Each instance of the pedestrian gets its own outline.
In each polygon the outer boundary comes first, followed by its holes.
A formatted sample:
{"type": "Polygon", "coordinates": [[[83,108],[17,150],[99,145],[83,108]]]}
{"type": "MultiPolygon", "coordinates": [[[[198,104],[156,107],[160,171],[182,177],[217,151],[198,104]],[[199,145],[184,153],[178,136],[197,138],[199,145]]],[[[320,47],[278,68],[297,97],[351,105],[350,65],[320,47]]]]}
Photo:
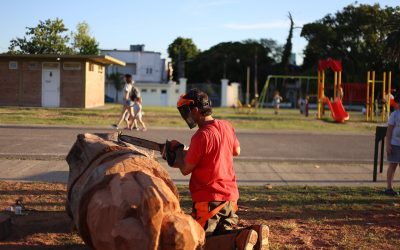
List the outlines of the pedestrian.
{"type": "MultiPolygon", "coordinates": [[[[387,187],[385,191],[385,194],[393,196],[397,196],[399,194],[393,188],[393,181],[395,173],[397,167],[400,162],[400,109],[398,104],[397,109],[393,112],[391,114],[388,121],[388,126],[386,136],[387,137],[386,142],[387,159],[389,163],[387,174],[387,187]]],[[[400,102],[400,96],[399,94],[394,97],[396,103],[399,104],[400,102]]]]}
{"type": "Polygon", "coordinates": [[[183,175],[191,174],[189,187],[193,203],[192,210],[192,215],[204,229],[206,233],[206,248],[241,249],[267,249],[268,243],[269,228],[265,225],[256,225],[243,229],[235,229],[238,222],[237,209],[237,202],[239,195],[235,172],[233,166],[233,157],[239,155],[241,148],[233,127],[228,121],[213,119],[211,103],[206,93],[197,89],[191,89],[188,93],[180,97],[177,104],[178,110],[190,129],[198,126],[198,131],[192,136],[189,148],[175,140],[167,142],[163,152],[163,157],[171,167],[179,168],[183,175]]]}
{"type": "MultiPolygon", "coordinates": [[[[141,97],[137,97],[135,100],[133,107],[134,111],[134,122],[140,123],[139,124],[143,127],[139,130],[143,131],[146,131],[147,129],[142,119],[142,102],[142,98],[141,97]]],[[[139,129],[138,126],[137,129],[139,129]]]]}
{"type": "Polygon", "coordinates": [[[306,96],[305,103],[305,116],[308,117],[309,115],[309,103],[310,99],[309,96],[306,96]]]}
{"type": "Polygon", "coordinates": [[[279,91],[277,89],[274,93],[273,101],[274,105],[275,114],[277,115],[279,111],[280,105],[280,103],[283,99],[280,95],[279,91]]]}
{"type": "Polygon", "coordinates": [[[133,80],[131,75],[129,74],[125,74],[125,83],[124,88],[123,103],[123,107],[120,119],[117,124],[113,124],[112,126],[117,129],[120,129],[120,125],[124,120],[128,126],[125,128],[130,129],[136,127],[135,121],[133,120],[134,114],[133,107],[134,101],[138,95],[139,97],[140,95],[138,90],[134,85],[134,80],[133,80]]]}

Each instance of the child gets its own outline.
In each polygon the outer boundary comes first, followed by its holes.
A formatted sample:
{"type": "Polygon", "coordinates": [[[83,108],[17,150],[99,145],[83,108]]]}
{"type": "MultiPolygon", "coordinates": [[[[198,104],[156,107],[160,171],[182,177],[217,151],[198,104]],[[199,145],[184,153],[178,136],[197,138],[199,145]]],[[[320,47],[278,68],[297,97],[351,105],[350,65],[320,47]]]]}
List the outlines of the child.
{"type": "Polygon", "coordinates": [[[141,131],[146,131],[147,129],[143,121],[142,120],[142,104],[141,106],[142,99],[141,97],[137,97],[135,100],[133,108],[134,110],[134,114],[133,121],[136,122],[136,121],[142,126],[141,131]]]}
{"type": "Polygon", "coordinates": [[[277,116],[279,109],[280,102],[284,99],[280,96],[280,95],[278,90],[277,89],[274,93],[273,101],[274,103],[275,113],[277,116]]]}
{"type": "MultiPolygon", "coordinates": [[[[397,166],[400,162],[400,110],[398,107],[390,116],[388,122],[388,126],[386,136],[387,137],[386,142],[387,159],[389,163],[389,166],[387,172],[387,188],[384,193],[391,196],[397,196],[398,192],[394,191],[392,181],[393,183],[394,176],[397,166]]],[[[395,101],[398,105],[400,102],[400,95],[396,95],[395,101]]]]}

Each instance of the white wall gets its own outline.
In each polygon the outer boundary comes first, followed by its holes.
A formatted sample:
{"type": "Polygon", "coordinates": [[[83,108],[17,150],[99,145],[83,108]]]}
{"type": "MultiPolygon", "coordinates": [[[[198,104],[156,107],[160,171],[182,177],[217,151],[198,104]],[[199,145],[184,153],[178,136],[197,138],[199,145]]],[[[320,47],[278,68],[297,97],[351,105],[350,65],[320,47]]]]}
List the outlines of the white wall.
{"type": "Polygon", "coordinates": [[[239,83],[232,83],[229,85],[228,86],[229,80],[227,79],[221,79],[221,107],[230,107],[236,105],[239,98],[239,83]]]}
{"type": "Polygon", "coordinates": [[[162,82],[165,78],[166,73],[164,71],[166,70],[165,65],[165,60],[161,58],[161,53],[157,52],[140,51],[116,50],[102,50],[100,54],[108,55],[123,61],[127,63],[128,67],[125,67],[113,65],[108,66],[106,72],[108,74],[118,71],[120,73],[124,74],[128,73],[133,75],[134,80],[137,82],[162,82]],[[132,72],[132,70],[129,66],[129,64],[136,64],[136,72],[132,72]]]}
{"type": "MultiPolygon", "coordinates": [[[[155,83],[136,83],[135,86],[140,90],[142,99],[143,106],[176,106],[176,103],[180,95],[186,93],[186,79],[182,78],[184,79],[180,79],[180,83],[176,85],[176,82],[170,82],[165,84],[155,83]]],[[[114,99],[116,91],[112,84],[106,84],[106,94],[114,99]]],[[[122,103],[123,95],[123,89],[118,94],[118,99],[120,103],[122,103]]]]}

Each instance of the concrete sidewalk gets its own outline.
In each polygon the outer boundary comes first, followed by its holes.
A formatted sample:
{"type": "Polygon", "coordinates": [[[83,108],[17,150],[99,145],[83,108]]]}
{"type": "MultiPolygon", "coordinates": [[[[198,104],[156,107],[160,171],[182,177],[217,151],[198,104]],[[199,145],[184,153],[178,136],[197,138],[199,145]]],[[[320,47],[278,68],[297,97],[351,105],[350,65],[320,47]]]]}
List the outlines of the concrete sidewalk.
{"type": "MultiPolygon", "coordinates": [[[[378,182],[372,182],[372,164],[367,164],[316,163],[277,162],[269,162],[244,160],[235,160],[235,168],[239,185],[264,185],[268,184],[275,185],[299,185],[322,186],[384,186],[386,177],[386,165],[383,173],[378,174],[378,182]]],[[[67,182],[69,169],[68,165],[65,161],[55,160],[12,160],[2,159],[0,162],[0,180],[23,181],[67,182]]],[[[188,184],[189,176],[182,176],[178,170],[168,167],[164,161],[160,161],[163,166],[168,170],[176,184],[188,184]]],[[[396,174],[395,180],[399,179],[399,170],[396,174]]]]}

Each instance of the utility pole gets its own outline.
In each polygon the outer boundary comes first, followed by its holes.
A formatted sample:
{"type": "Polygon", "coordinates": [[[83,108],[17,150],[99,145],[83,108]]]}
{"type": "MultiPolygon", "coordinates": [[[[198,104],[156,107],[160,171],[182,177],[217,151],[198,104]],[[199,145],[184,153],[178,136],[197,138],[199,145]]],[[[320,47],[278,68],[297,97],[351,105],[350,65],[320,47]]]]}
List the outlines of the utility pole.
{"type": "Polygon", "coordinates": [[[255,49],[255,60],[254,64],[255,62],[254,71],[254,96],[255,98],[258,97],[258,80],[257,76],[258,72],[258,64],[257,66],[258,62],[257,47],[255,49]]]}
{"type": "Polygon", "coordinates": [[[250,104],[249,103],[250,95],[249,89],[250,85],[250,68],[248,65],[247,70],[247,78],[246,93],[246,105],[250,104]]]}

